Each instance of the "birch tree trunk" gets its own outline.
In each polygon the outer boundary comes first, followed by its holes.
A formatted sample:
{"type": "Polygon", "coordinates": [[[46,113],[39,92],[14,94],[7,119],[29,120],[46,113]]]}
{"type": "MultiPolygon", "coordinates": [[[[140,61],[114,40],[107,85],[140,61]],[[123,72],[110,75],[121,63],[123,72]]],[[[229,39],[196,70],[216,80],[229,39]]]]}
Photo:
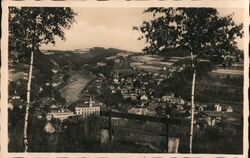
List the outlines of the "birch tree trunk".
{"type": "Polygon", "coordinates": [[[28,139],[27,135],[28,131],[28,120],[29,116],[30,100],[31,84],[32,77],[33,65],[33,61],[34,49],[31,51],[30,64],[28,77],[27,90],[27,105],[25,111],[24,129],[24,152],[27,152],[28,150],[28,139]]]}
{"type": "Polygon", "coordinates": [[[195,85],[196,75],[196,71],[194,63],[193,55],[191,52],[191,58],[193,73],[192,83],[191,96],[191,120],[190,125],[191,123],[190,132],[190,137],[189,148],[189,152],[192,153],[192,149],[193,133],[194,117],[195,108],[194,99],[195,85]]]}

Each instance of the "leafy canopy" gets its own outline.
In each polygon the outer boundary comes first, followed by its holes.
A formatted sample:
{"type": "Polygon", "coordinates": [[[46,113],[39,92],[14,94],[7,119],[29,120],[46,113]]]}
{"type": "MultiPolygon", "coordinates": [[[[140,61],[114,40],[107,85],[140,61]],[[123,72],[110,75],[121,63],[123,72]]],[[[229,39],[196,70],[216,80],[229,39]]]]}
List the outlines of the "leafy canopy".
{"type": "Polygon", "coordinates": [[[46,7],[23,7],[19,8],[15,7],[9,7],[9,49],[14,51],[18,51],[18,52],[32,49],[36,49],[43,44],[48,44],[50,43],[55,44],[55,36],[57,36],[63,40],[65,40],[64,34],[64,30],[70,28],[72,23],[75,22],[75,17],[77,14],[70,8],[56,7],[52,8],[46,7]]]}
{"type": "Polygon", "coordinates": [[[237,25],[233,20],[232,15],[224,16],[220,16],[218,11],[213,8],[148,8],[143,12],[153,14],[152,20],[144,21],[140,27],[134,27],[135,30],[139,30],[143,35],[138,40],[145,39],[149,45],[145,47],[143,51],[147,53],[156,54],[162,54],[166,53],[170,50],[174,50],[180,48],[186,49],[191,52],[198,57],[203,56],[209,57],[210,59],[215,56],[221,58],[225,58],[228,56],[238,57],[241,51],[238,49],[236,40],[238,37],[242,38],[243,32],[242,30],[243,24],[237,25]]]}

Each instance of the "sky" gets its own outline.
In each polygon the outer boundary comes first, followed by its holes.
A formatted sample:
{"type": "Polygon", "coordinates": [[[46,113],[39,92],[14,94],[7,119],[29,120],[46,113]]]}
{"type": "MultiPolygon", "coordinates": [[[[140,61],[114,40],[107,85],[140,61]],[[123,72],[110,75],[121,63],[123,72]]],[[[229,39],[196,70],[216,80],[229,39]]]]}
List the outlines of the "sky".
{"type": "MultiPolygon", "coordinates": [[[[138,40],[138,38],[141,34],[140,32],[132,29],[133,26],[140,26],[143,21],[149,19],[152,15],[142,13],[145,8],[74,8],[72,9],[79,14],[76,17],[76,21],[69,30],[65,30],[65,36],[67,40],[63,41],[58,38],[56,39],[56,43],[54,46],[51,44],[42,47],[41,49],[68,50],[82,49],[96,47],[101,47],[108,48],[112,47],[130,51],[135,51],[140,52],[146,45],[145,41],[138,40]]],[[[220,15],[226,15],[234,13],[233,17],[236,23],[243,22],[244,16],[243,9],[225,8],[219,8],[220,15]]],[[[239,45],[238,43],[239,48],[243,49],[243,40],[239,40],[239,45]]]]}

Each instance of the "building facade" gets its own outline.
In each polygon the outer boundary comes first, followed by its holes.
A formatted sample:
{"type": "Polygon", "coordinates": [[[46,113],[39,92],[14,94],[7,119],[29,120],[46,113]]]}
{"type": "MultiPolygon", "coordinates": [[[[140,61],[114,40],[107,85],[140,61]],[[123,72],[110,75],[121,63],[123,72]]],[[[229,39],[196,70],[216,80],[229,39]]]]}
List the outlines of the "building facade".
{"type": "Polygon", "coordinates": [[[89,101],[86,101],[80,104],[79,104],[75,107],[75,111],[76,115],[80,115],[84,117],[88,116],[92,114],[94,114],[99,115],[100,113],[100,108],[99,104],[98,104],[93,101],[92,101],[91,97],[89,97],[89,101]]]}
{"type": "Polygon", "coordinates": [[[67,109],[59,109],[57,110],[53,110],[49,113],[48,114],[47,118],[55,118],[60,120],[61,121],[65,120],[66,119],[71,116],[74,116],[74,112],[71,111],[67,109]]]}

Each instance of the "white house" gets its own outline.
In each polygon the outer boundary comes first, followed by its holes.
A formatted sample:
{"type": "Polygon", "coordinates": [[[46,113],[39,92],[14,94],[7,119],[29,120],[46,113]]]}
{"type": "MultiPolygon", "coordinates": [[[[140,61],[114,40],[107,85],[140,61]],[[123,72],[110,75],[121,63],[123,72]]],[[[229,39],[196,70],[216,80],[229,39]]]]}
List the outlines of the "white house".
{"type": "Polygon", "coordinates": [[[103,62],[99,62],[98,61],[97,66],[100,66],[101,67],[106,65],[107,64],[103,62]]]}
{"type": "Polygon", "coordinates": [[[64,108],[60,109],[51,110],[50,114],[49,112],[47,118],[55,118],[60,120],[61,121],[62,121],[66,119],[71,116],[74,116],[74,113],[71,111],[67,109],[62,109],[64,108]]]}
{"type": "Polygon", "coordinates": [[[218,104],[215,104],[214,106],[214,110],[218,112],[222,111],[222,107],[218,104]]]}
{"type": "Polygon", "coordinates": [[[226,112],[233,112],[233,108],[231,106],[227,106],[226,108],[226,112]]]}
{"type": "Polygon", "coordinates": [[[172,93],[171,93],[168,95],[162,96],[162,99],[165,103],[166,101],[170,101],[174,98],[174,94],[172,93]]]}
{"type": "Polygon", "coordinates": [[[130,109],[129,108],[128,113],[129,113],[141,115],[147,115],[149,111],[147,108],[139,107],[134,107],[130,109]]]}
{"type": "Polygon", "coordinates": [[[47,133],[54,133],[56,130],[53,125],[49,122],[47,123],[46,124],[44,128],[44,131],[47,133]]]}
{"type": "Polygon", "coordinates": [[[145,95],[143,95],[139,98],[142,100],[147,101],[148,99],[149,98],[145,95]]]}
{"type": "Polygon", "coordinates": [[[207,122],[208,126],[215,126],[216,121],[214,117],[207,117],[207,122]]]}

